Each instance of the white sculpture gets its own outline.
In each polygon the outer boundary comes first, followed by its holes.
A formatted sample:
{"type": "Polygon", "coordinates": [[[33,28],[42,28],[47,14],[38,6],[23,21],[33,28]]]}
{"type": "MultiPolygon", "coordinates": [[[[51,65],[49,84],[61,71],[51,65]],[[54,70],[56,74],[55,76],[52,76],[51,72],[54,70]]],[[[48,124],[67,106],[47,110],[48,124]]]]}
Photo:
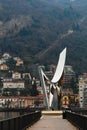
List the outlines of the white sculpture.
{"type": "MultiPolygon", "coordinates": [[[[58,102],[57,99],[57,95],[60,95],[60,91],[61,91],[60,87],[58,83],[62,76],[64,68],[66,56],[66,47],[60,54],[59,58],[59,62],[58,62],[56,70],[54,75],[51,81],[50,82],[50,88],[49,101],[48,100],[47,91],[46,93],[46,88],[45,84],[44,77],[48,80],[49,80],[45,74],[44,73],[42,69],[40,67],[39,70],[40,77],[41,83],[41,87],[42,85],[44,95],[45,103],[48,109],[51,107],[52,107],[53,100],[54,98],[54,101],[58,102]],[[53,88],[53,93],[52,91],[53,88]]],[[[55,106],[58,107],[58,104],[55,106]]]]}

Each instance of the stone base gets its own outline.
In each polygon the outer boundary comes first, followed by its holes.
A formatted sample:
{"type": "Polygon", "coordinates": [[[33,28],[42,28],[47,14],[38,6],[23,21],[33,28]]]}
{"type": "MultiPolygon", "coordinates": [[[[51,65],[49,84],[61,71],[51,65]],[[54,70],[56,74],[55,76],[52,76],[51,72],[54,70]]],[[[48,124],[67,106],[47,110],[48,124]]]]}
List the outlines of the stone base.
{"type": "Polygon", "coordinates": [[[63,112],[61,110],[55,111],[49,110],[51,111],[46,110],[48,111],[42,111],[42,115],[47,115],[54,116],[58,116],[62,115],[63,112]]]}

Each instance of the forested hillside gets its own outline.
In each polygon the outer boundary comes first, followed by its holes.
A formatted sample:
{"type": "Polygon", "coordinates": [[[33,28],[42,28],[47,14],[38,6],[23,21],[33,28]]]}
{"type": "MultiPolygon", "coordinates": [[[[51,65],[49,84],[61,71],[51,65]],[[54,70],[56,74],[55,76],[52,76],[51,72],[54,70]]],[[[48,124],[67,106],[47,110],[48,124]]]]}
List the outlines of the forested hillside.
{"type": "Polygon", "coordinates": [[[57,64],[59,54],[66,46],[67,48],[67,57],[66,64],[73,65],[74,69],[78,73],[87,71],[87,21],[87,1],[85,0],[76,0],[74,1],[68,0],[19,0],[0,0],[0,54],[3,54],[4,52],[8,52],[13,55],[18,55],[24,59],[25,63],[30,64],[38,63],[43,64],[53,64],[53,63],[57,64]]]}

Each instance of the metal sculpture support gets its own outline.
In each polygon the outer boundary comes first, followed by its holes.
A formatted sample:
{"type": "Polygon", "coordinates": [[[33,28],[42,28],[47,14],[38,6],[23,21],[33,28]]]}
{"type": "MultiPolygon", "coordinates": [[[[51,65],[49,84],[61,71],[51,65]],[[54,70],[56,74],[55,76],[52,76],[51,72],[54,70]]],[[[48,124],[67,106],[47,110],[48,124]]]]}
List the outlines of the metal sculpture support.
{"type": "Polygon", "coordinates": [[[43,89],[44,98],[45,102],[45,104],[49,110],[50,107],[54,109],[54,110],[58,110],[60,105],[61,91],[61,85],[60,87],[61,77],[62,77],[65,63],[66,55],[66,47],[60,54],[59,58],[59,62],[58,62],[56,70],[54,75],[51,81],[50,82],[50,92],[49,97],[49,101],[48,103],[48,98],[46,90],[46,85],[45,84],[44,77],[48,80],[49,80],[45,74],[44,73],[42,69],[40,67],[39,70],[40,77],[41,83],[41,85],[43,89]]]}
{"type": "Polygon", "coordinates": [[[39,73],[41,84],[43,90],[44,100],[44,105],[45,105],[47,109],[49,109],[48,96],[47,97],[46,87],[44,79],[44,76],[48,81],[48,79],[44,73],[41,67],[39,67],[39,73]]]}

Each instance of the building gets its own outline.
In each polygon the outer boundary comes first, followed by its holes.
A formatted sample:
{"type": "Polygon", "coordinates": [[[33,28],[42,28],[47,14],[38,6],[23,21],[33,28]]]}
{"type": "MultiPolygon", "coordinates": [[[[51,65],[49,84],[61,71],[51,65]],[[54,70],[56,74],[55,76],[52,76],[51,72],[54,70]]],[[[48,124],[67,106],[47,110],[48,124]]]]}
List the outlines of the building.
{"type": "Polygon", "coordinates": [[[69,94],[73,94],[73,92],[72,88],[64,88],[63,86],[62,93],[62,94],[69,95],[69,94]]]}
{"type": "Polygon", "coordinates": [[[24,64],[23,60],[19,57],[13,57],[13,58],[16,62],[16,66],[20,66],[24,64]]]}
{"type": "Polygon", "coordinates": [[[43,97],[40,95],[36,96],[35,97],[33,96],[0,96],[0,107],[4,107],[5,109],[5,107],[12,108],[27,108],[39,106],[43,105],[43,97]],[[35,102],[39,101],[38,102],[38,103],[35,102]]]}
{"type": "Polygon", "coordinates": [[[40,95],[41,93],[43,96],[43,90],[41,86],[38,86],[37,89],[40,95]]]}
{"type": "Polygon", "coordinates": [[[61,101],[61,107],[67,107],[65,106],[70,107],[78,107],[78,101],[79,103],[78,99],[79,100],[78,94],[64,94],[63,96],[62,94],[61,101]]]}
{"type": "Polygon", "coordinates": [[[73,88],[77,86],[75,86],[76,80],[76,76],[74,71],[73,70],[72,66],[68,65],[67,64],[64,68],[63,79],[62,80],[63,84],[62,82],[63,87],[62,91],[64,92],[62,93],[72,93],[73,95],[73,88]]]}
{"type": "Polygon", "coordinates": [[[23,65],[23,60],[19,59],[21,60],[17,60],[16,66],[20,66],[23,65]]]}
{"type": "Polygon", "coordinates": [[[24,81],[23,80],[15,79],[4,79],[2,80],[3,84],[3,89],[8,88],[14,88],[23,89],[24,87],[24,81]]]}
{"type": "Polygon", "coordinates": [[[11,58],[10,54],[6,52],[7,53],[5,53],[1,56],[6,60],[10,59],[11,58]]]}
{"type": "Polygon", "coordinates": [[[63,86],[66,87],[70,88],[73,83],[73,81],[77,80],[76,79],[75,72],[73,70],[72,66],[68,65],[67,64],[64,68],[63,82],[63,86]]]}
{"type": "Polygon", "coordinates": [[[83,74],[79,76],[78,84],[79,86],[79,101],[80,107],[87,107],[87,73],[83,73],[83,74]]]}
{"type": "Polygon", "coordinates": [[[30,79],[31,81],[32,77],[31,79],[31,74],[29,73],[23,73],[22,75],[23,79],[30,79]]]}
{"type": "Polygon", "coordinates": [[[12,74],[12,78],[15,79],[21,79],[21,73],[17,72],[13,72],[12,74]]]}
{"type": "Polygon", "coordinates": [[[5,64],[0,64],[0,70],[8,70],[10,68],[5,64]]]}
{"type": "Polygon", "coordinates": [[[16,66],[20,66],[23,65],[23,60],[19,59],[18,58],[16,65],[16,66]]]}
{"type": "Polygon", "coordinates": [[[1,58],[0,61],[0,65],[6,63],[6,60],[3,58],[1,58]]]}
{"type": "Polygon", "coordinates": [[[53,72],[49,70],[50,71],[45,71],[46,76],[51,80],[53,77],[54,73],[53,72]]]}

